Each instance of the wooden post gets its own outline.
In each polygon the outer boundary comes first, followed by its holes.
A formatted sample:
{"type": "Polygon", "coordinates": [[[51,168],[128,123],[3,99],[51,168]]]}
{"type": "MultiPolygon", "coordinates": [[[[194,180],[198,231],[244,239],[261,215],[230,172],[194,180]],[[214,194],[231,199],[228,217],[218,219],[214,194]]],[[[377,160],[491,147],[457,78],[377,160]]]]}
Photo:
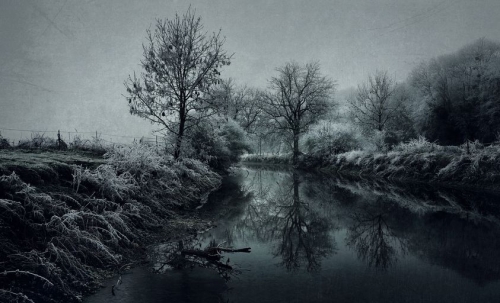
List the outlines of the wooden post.
{"type": "Polygon", "coordinates": [[[61,149],[61,143],[60,130],[58,130],[57,137],[58,137],[57,142],[58,149],[61,149]]]}

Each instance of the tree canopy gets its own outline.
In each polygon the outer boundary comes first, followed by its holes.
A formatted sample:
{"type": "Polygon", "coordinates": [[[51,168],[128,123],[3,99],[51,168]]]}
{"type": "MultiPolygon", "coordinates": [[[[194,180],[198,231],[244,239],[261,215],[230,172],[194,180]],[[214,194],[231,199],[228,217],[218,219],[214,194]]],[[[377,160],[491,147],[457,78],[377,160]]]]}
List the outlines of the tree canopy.
{"type": "Polygon", "coordinates": [[[262,107],[272,124],[273,128],[284,133],[289,141],[293,142],[293,162],[296,163],[299,152],[299,139],[300,135],[307,131],[310,126],[317,121],[322,115],[326,114],[332,104],[331,101],[334,90],[334,82],[325,76],[321,75],[319,63],[309,63],[303,66],[295,62],[290,62],[281,67],[277,68],[278,76],[271,78],[268,92],[264,94],[262,107]]]}
{"type": "Polygon", "coordinates": [[[207,98],[213,86],[220,83],[220,69],[224,66],[230,64],[231,55],[227,54],[223,47],[225,40],[220,33],[209,34],[203,30],[201,18],[196,16],[193,10],[189,9],[183,16],[176,15],[173,20],[165,20],[157,19],[154,31],[147,30],[147,44],[143,45],[143,59],[140,63],[144,71],[138,76],[134,75],[129,77],[125,84],[128,93],[127,97],[131,114],[144,118],[160,127],[158,131],[175,137],[174,157],[179,158],[182,143],[186,130],[194,126],[200,121],[214,113],[207,98]]]}

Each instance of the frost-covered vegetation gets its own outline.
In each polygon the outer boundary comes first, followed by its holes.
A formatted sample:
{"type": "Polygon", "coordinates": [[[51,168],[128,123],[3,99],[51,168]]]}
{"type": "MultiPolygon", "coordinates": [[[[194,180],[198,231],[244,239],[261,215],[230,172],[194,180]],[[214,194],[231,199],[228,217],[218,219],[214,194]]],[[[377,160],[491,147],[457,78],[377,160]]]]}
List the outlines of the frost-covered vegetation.
{"type": "Polygon", "coordinates": [[[0,134],[0,149],[12,149],[35,150],[63,150],[84,151],[94,153],[102,156],[107,150],[113,146],[113,144],[105,141],[99,136],[94,136],[89,139],[85,139],[80,135],[77,134],[72,136],[71,142],[67,142],[61,139],[59,136],[53,137],[45,133],[33,132],[30,139],[25,138],[20,140],[16,143],[10,144],[8,138],[3,138],[0,134]]]}
{"type": "Polygon", "coordinates": [[[306,168],[319,168],[363,176],[373,176],[386,179],[411,180],[430,182],[463,183],[470,185],[497,185],[500,181],[500,145],[495,145],[484,147],[478,143],[469,142],[469,147],[465,145],[459,147],[453,146],[442,146],[432,143],[421,137],[406,143],[402,143],[394,147],[392,151],[386,152],[373,152],[357,150],[339,154],[334,154],[320,162],[316,157],[304,156],[299,166],[306,168]]]}
{"type": "Polygon", "coordinates": [[[163,154],[140,143],[127,147],[116,147],[105,154],[105,160],[96,160],[61,152],[49,152],[33,154],[10,151],[1,154],[0,169],[0,240],[2,244],[0,251],[0,301],[13,302],[79,302],[84,293],[96,288],[103,273],[117,270],[131,262],[130,257],[140,251],[140,247],[145,244],[152,231],[158,231],[174,216],[174,212],[181,207],[186,208],[206,197],[209,192],[219,186],[221,178],[200,161],[188,159],[174,160],[173,156],[163,154]]]}
{"type": "Polygon", "coordinates": [[[194,127],[184,141],[182,152],[184,156],[197,159],[207,164],[213,169],[219,172],[227,171],[233,164],[239,162],[241,155],[251,150],[250,146],[247,139],[247,135],[240,125],[231,119],[226,119],[214,117],[212,120],[201,123],[194,127]]]}
{"type": "Polygon", "coordinates": [[[301,133],[297,146],[297,136],[291,136],[278,127],[286,122],[286,115],[270,115],[267,111],[263,100],[261,124],[267,126],[267,133],[259,138],[259,143],[263,140],[266,146],[263,153],[245,155],[242,160],[249,162],[290,163],[304,169],[324,168],[335,171],[393,179],[407,179],[432,182],[455,182],[482,185],[498,185],[500,169],[497,163],[500,155],[498,124],[500,120],[498,101],[500,97],[500,44],[486,39],[479,39],[456,52],[427,61],[414,68],[407,81],[397,84],[386,71],[375,71],[365,82],[336,100],[331,111],[323,115],[301,133]],[[294,153],[293,161],[287,161],[288,153],[294,153]],[[278,122],[269,124],[274,119],[278,122]]]}
{"type": "Polygon", "coordinates": [[[241,161],[247,163],[256,163],[271,164],[284,165],[288,165],[292,164],[292,155],[290,154],[277,154],[267,153],[264,153],[260,154],[246,154],[241,157],[241,161]]]}
{"type": "Polygon", "coordinates": [[[327,121],[320,121],[320,123],[314,125],[308,133],[303,138],[304,143],[303,144],[306,150],[309,155],[321,158],[332,154],[336,154],[346,152],[353,150],[360,149],[362,144],[360,135],[356,132],[354,128],[348,126],[347,124],[335,123],[327,121]]]}

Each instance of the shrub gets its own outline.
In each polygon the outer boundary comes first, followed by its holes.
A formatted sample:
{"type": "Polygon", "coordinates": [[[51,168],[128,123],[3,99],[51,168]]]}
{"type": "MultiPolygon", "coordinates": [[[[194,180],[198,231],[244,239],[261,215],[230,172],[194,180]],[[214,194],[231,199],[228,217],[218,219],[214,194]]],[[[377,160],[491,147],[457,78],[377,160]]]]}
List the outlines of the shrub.
{"type": "Polygon", "coordinates": [[[7,149],[11,147],[11,146],[8,140],[2,137],[1,133],[0,135],[0,149],[7,149]]]}
{"type": "Polygon", "coordinates": [[[242,128],[237,123],[232,120],[226,120],[218,118],[213,121],[201,123],[193,128],[186,141],[183,152],[184,156],[196,159],[208,164],[212,168],[218,171],[227,171],[233,164],[238,162],[241,155],[250,150],[250,146],[246,138],[246,134],[242,128]]]}
{"type": "Polygon", "coordinates": [[[303,139],[304,145],[309,155],[323,158],[335,154],[347,152],[353,150],[359,149],[361,146],[359,139],[359,137],[355,131],[351,126],[346,124],[334,123],[327,121],[322,121],[316,125],[313,126],[303,139]]]}
{"type": "Polygon", "coordinates": [[[202,198],[205,193],[219,186],[221,178],[216,173],[211,171],[207,165],[197,160],[189,159],[179,159],[176,161],[170,154],[164,154],[152,147],[143,144],[135,143],[130,146],[119,146],[109,150],[104,156],[109,164],[114,167],[116,174],[121,175],[125,173],[132,176],[140,190],[138,194],[150,197],[148,200],[154,203],[151,199],[155,198],[161,200],[164,205],[179,205],[198,200],[202,198]]]}
{"type": "Polygon", "coordinates": [[[399,151],[405,153],[414,153],[435,152],[442,151],[445,149],[441,146],[435,143],[429,142],[424,136],[420,136],[416,139],[413,139],[406,143],[401,143],[397,145],[392,149],[395,151],[399,151]]]}
{"type": "Polygon", "coordinates": [[[69,147],[70,149],[88,151],[96,154],[101,155],[105,154],[110,147],[101,137],[97,136],[90,139],[84,139],[79,135],[75,135],[72,142],[70,142],[69,147]]]}
{"type": "Polygon", "coordinates": [[[118,198],[121,201],[125,200],[131,194],[138,189],[136,182],[132,175],[128,172],[117,173],[116,168],[108,164],[101,165],[94,170],[90,170],[81,166],[74,166],[73,184],[77,193],[82,182],[92,184],[90,185],[98,189],[102,196],[113,201],[118,198]]]}
{"type": "Polygon", "coordinates": [[[57,142],[54,138],[46,137],[44,133],[33,133],[31,139],[26,139],[20,140],[18,146],[19,148],[32,149],[57,149],[58,147],[57,142]]]}

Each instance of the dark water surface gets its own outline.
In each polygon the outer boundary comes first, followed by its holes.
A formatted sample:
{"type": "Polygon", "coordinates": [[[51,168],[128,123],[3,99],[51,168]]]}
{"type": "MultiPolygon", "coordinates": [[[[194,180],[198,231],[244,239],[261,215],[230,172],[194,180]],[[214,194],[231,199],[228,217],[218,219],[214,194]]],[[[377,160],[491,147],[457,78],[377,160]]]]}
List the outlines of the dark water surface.
{"type": "MultiPolygon", "coordinates": [[[[200,268],[180,270],[168,270],[162,274],[155,274],[146,268],[137,268],[123,277],[123,282],[112,297],[110,287],[86,299],[87,303],[104,302],[376,302],[500,302],[500,197],[490,194],[411,185],[404,187],[370,181],[351,181],[331,176],[303,175],[287,171],[275,171],[247,167],[237,170],[233,178],[228,178],[220,190],[212,194],[200,213],[219,214],[218,227],[197,237],[203,248],[212,239],[226,247],[251,247],[252,253],[224,254],[231,260],[227,263],[237,269],[227,282],[213,270],[200,268]]],[[[107,283],[114,284],[115,278],[107,283]]]]}

